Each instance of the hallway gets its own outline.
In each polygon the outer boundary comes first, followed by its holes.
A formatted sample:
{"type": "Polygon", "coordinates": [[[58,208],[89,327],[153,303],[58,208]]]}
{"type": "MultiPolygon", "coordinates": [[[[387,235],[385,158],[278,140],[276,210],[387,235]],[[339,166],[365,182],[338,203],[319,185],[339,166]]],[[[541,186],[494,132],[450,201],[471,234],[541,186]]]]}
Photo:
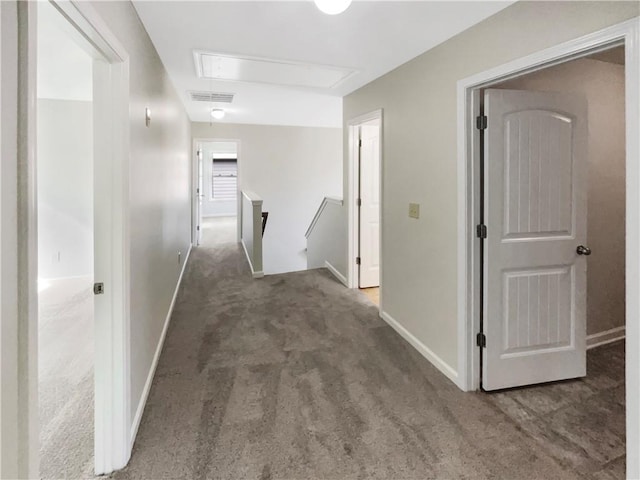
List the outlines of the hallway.
{"type": "Polygon", "coordinates": [[[118,479],[217,478],[233,479],[424,478],[585,478],[575,476],[491,402],[489,395],[462,393],[378,317],[377,308],[358,292],[346,289],[322,269],[252,279],[241,246],[228,244],[215,248],[195,248],[188,265],[129,466],[113,476],[118,479]]]}

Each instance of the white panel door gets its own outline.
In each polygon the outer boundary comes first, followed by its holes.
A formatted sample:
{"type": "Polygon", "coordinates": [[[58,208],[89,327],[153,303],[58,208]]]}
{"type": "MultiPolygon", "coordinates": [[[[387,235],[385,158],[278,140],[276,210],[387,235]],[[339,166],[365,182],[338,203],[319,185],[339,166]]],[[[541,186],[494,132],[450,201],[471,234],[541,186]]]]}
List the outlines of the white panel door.
{"type": "Polygon", "coordinates": [[[483,389],[492,390],[586,376],[586,282],[587,256],[578,254],[577,247],[586,246],[587,104],[583,97],[558,93],[503,90],[486,90],[484,108],[488,120],[485,135],[485,217],[488,231],[484,253],[484,330],[487,345],[483,350],[483,389]]]}
{"type": "Polygon", "coordinates": [[[360,225],[359,255],[361,260],[359,278],[359,284],[361,288],[375,287],[379,286],[380,252],[379,240],[380,236],[380,129],[379,120],[368,124],[363,124],[360,128],[360,137],[361,141],[359,165],[360,173],[360,225]]]}
{"type": "Polygon", "coordinates": [[[198,175],[196,195],[197,195],[196,204],[196,219],[197,223],[196,240],[196,246],[201,245],[202,231],[203,226],[202,223],[202,204],[204,196],[204,177],[203,152],[201,146],[197,152],[198,175]]]}

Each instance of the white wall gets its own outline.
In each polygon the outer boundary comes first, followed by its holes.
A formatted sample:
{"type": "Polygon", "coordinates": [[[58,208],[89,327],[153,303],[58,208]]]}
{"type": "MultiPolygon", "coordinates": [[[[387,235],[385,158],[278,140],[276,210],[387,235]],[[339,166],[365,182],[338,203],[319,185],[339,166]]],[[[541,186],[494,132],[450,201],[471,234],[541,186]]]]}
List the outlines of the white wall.
{"type": "Polygon", "coordinates": [[[254,231],[253,226],[254,222],[253,205],[251,198],[243,194],[242,198],[240,199],[242,212],[241,241],[242,242],[250,264],[252,269],[255,270],[253,266],[254,260],[253,258],[254,254],[254,231]]]}
{"type": "Polygon", "coordinates": [[[307,265],[309,269],[325,267],[326,261],[339,272],[345,279],[348,278],[347,259],[347,247],[346,212],[341,203],[338,203],[334,200],[328,200],[324,207],[307,239],[307,265]]]}
{"type": "Polygon", "coordinates": [[[189,119],[156,51],[130,2],[91,2],[94,7],[129,54],[130,60],[130,262],[131,282],[130,301],[131,335],[131,419],[135,418],[173,295],[183,264],[177,260],[179,251],[183,262],[190,246],[191,230],[191,140],[189,119]],[[150,108],[152,115],[150,128],[145,126],[145,107],[150,108]]]}
{"type": "Polygon", "coordinates": [[[252,273],[254,277],[260,277],[264,276],[263,265],[262,230],[262,200],[252,192],[243,191],[240,201],[242,211],[241,216],[242,220],[241,231],[241,239],[252,273]]]}
{"type": "MultiPolygon", "coordinates": [[[[382,237],[382,268],[384,272],[381,302],[387,313],[453,370],[457,371],[457,326],[458,308],[457,246],[459,233],[457,229],[457,81],[515,59],[639,15],[640,3],[634,2],[522,2],[515,4],[378,79],[344,98],[344,125],[350,119],[380,108],[384,109],[382,237]],[[408,219],[409,202],[420,203],[420,220],[408,219]]],[[[344,194],[345,204],[350,196],[344,194]]]]}
{"type": "Polygon", "coordinates": [[[625,325],[625,77],[624,66],[590,59],[581,59],[537,72],[502,84],[498,87],[525,90],[578,92],[584,94],[588,102],[589,139],[588,144],[588,245],[593,252],[588,261],[587,312],[587,334],[595,334],[625,325]]]}
{"type": "Polygon", "coordinates": [[[76,43],[70,34],[71,29],[66,21],[50,2],[38,2],[38,34],[37,45],[38,53],[37,89],[39,98],[91,101],[93,96],[93,58],[82,48],[76,43]]]}
{"type": "Polygon", "coordinates": [[[204,196],[202,199],[202,217],[233,216],[237,214],[238,203],[237,198],[232,200],[215,200],[211,197],[212,185],[212,159],[214,154],[237,154],[237,145],[233,142],[204,142],[201,147],[203,152],[203,184],[204,196]]]}
{"type": "Polygon", "coordinates": [[[93,275],[93,123],[91,102],[81,101],[38,99],[37,153],[38,161],[38,278],[54,278],[93,275]]]}
{"type": "Polygon", "coordinates": [[[192,123],[192,136],[198,139],[235,139],[239,140],[238,162],[240,189],[253,191],[263,199],[263,211],[269,211],[269,216],[263,243],[263,263],[265,275],[306,269],[305,233],[320,203],[324,196],[339,196],[342,185],[342,150],[341,129],[327,128],[271,126],[260,125],[192,123]]]}

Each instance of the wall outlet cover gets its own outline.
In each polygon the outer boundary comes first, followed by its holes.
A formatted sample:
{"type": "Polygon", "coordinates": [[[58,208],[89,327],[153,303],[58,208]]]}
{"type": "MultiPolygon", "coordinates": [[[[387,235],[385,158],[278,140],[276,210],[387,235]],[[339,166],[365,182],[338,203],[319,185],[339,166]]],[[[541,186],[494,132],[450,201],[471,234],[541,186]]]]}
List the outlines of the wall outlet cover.
{"type": "Polygon", "coordinates": [[[409,217],[412,218],[418,219],[419,218],[420,210],[420,205],[416,203],[410,203],[409,206],[409,217]]]}

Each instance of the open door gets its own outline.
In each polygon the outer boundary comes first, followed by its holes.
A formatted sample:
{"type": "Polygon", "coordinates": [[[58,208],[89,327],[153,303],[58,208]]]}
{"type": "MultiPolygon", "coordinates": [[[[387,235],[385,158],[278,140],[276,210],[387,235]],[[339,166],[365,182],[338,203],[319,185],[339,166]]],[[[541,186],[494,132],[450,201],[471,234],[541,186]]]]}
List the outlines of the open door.
{"type": "Polygon", "coordinates": [[[359,230],[360,234],[359,247],[360,264],[359,273],[359,288],[379,287],[380,257],[380,247],[379,243],[380,233],[380,121],[376,120],[365,124],[360,127],[360,156],[359,160],[360,180],[360,187],[359,230]]]}
{"type": "Polygon", "coordinates": [[[587,256],[590,252],[586,246],[587,218],[587,103],[581,96],[555,93],[506,90],[486,90],[484,101],[486,122],[484,157],[485,187],[484,210],[487,232],[484,248],[483,283],[483,328],[487,345],[482,350],[484,391],[586,376],[586,286],[587,256]]]}
{"type": "Polygon", "coordinates": [[[204,196],[204,189],[203,167],[204,169],[203,160],[203,155],[202,146],[199,144],[197,151],[197,172],[196,202],[195,201],[196,213],[195,215],[197,224],[196,227],[196,246],[201,245],[202,233],[202,200],[204,196]]]}

